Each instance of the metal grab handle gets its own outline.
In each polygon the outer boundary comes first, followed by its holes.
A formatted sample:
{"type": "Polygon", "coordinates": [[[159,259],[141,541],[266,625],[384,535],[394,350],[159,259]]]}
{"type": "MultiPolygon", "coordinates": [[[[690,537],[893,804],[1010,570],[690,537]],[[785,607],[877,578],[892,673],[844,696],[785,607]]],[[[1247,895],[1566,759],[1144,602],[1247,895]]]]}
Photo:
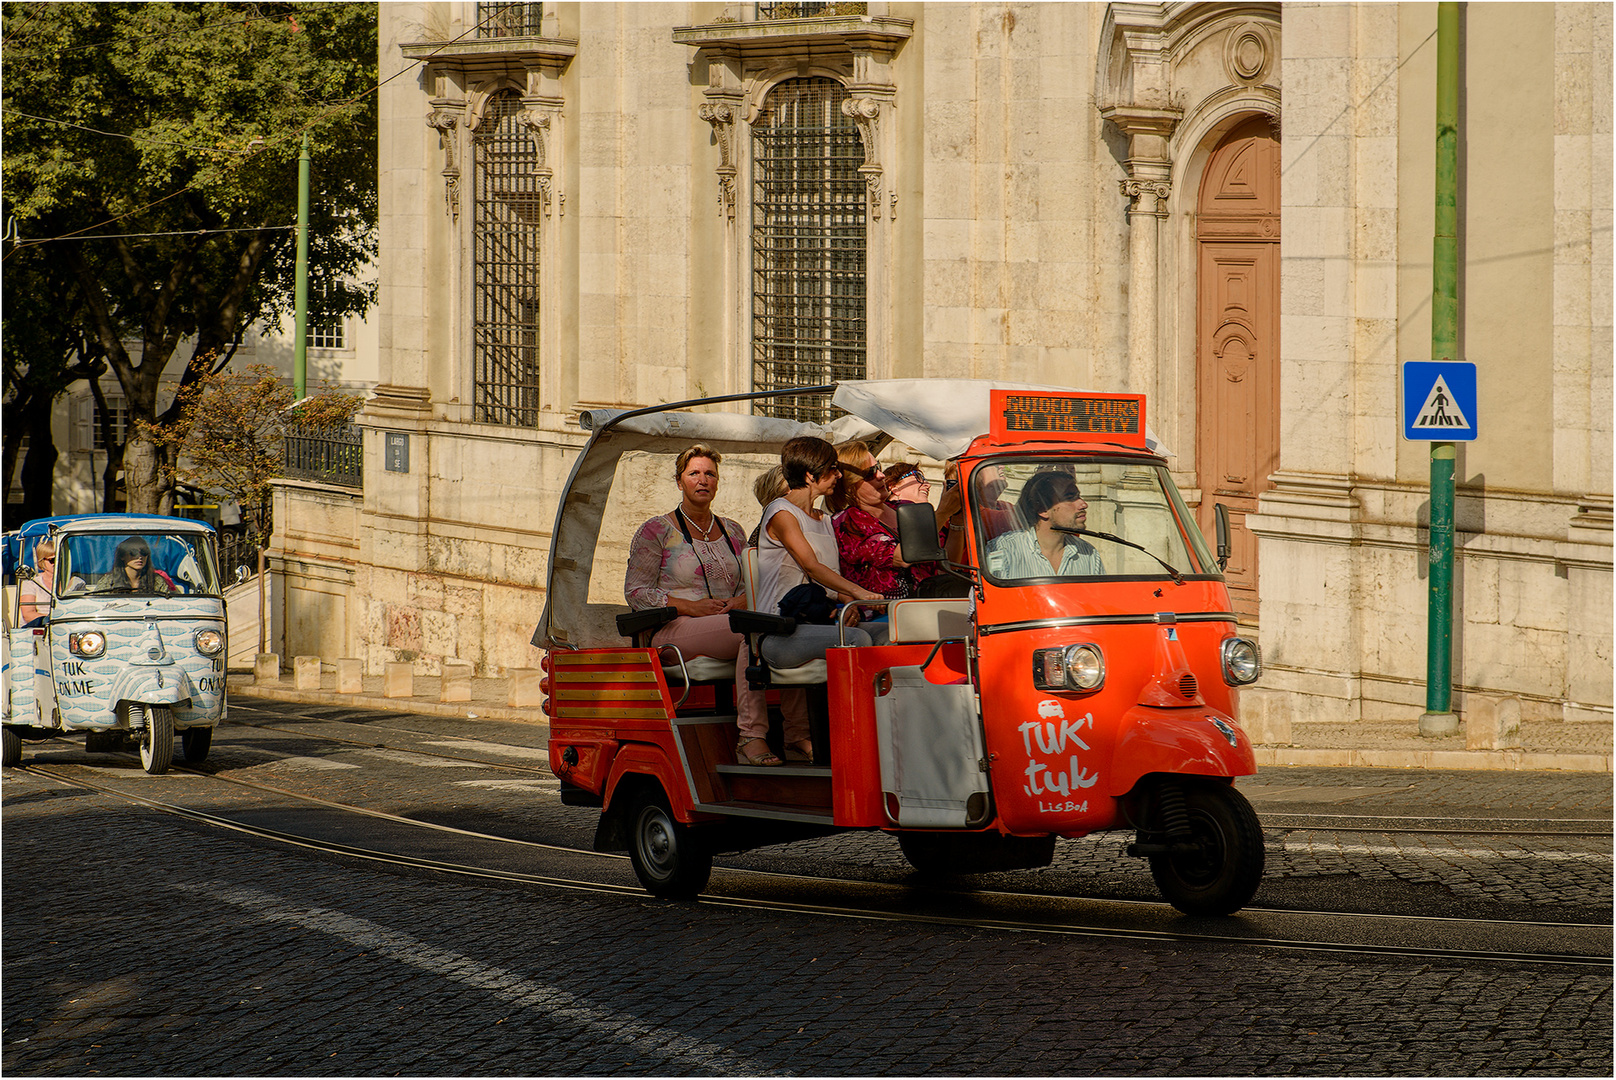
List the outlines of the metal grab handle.
{"type": "Polygon", "coordinates": [[[872,601],[857,601],[844,604],[837,614],[836,623],[838,630],[838,644],[842,647],[846,646],[845,632],[847,628],[846,618],[849,610],[864,606],[886,608],[891,602],[888,598],[872,601]]]}
{"type": "Polygon", "coordinates": [[[659,654],[662,650],[669,649],[673,650],[677,658],[684,686],[684,692],[674,706],[675,711],[684,704],[692,690],[692,685],[682,652],[677,645],[670,643],[657,647],[659,654]]]}

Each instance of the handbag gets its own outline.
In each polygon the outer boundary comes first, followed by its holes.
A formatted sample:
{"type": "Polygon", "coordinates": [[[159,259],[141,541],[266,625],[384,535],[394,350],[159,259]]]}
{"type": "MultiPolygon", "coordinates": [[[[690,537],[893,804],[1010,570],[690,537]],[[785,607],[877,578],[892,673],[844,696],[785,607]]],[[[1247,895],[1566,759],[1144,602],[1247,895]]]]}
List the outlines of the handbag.
{"type": "Polygon", "coordinates": [[[805,582],[789,590],[780,600],[778,610],[781,616],[792,619],[799,624],[830,624],[834,622],[836,606],[820,584],[805,582]]]}

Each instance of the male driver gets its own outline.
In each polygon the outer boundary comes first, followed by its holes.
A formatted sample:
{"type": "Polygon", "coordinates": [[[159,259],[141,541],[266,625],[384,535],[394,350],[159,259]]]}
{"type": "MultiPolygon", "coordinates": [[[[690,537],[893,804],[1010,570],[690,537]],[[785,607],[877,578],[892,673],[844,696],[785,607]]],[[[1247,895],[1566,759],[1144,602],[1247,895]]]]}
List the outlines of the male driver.
{"type": "Polygon", "coordinates": [[[1028,526],[998,537],[989,548],[987,570],[995,578],[1010,579],[1061,576],[1092,576],[1104,574],[1103,564],[1092,546],[1073,533],[1085,526],[1087,506],[1073,477],[1062,471],[1038,472],[1027,480],[1016,503],[1017,514],[1028,526]]]}

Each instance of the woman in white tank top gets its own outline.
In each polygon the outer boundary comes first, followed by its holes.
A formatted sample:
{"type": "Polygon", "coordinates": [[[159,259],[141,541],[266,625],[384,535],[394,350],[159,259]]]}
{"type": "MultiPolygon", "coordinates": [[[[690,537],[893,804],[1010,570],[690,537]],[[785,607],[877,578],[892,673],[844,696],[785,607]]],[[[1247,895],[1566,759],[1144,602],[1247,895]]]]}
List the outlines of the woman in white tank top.
{"type": "MultiPolygon", "coordinates": [[[[833,446],[821,439],[802,435],[787,442],[782,449],[781,462],[788,488],[787,495],[771,502],[764,510],[758,548],[758,610],[777,615],[779,602],[791,588],[812,580],[842,602],[880,600],[880,595],[857,586],[840,575],[836,538],[830,515],[813,509],[813,503],[837,484],[840,466],[833,446]]],[[[826,649],[839,644],[839,632],[834,625],[800,624],[792,635],[766,635],[761,649],[764,659],[777,668],[795,667],[824,656],[826,649]]],[[[788,761],[811,760],[813,751],[805,725],[789,724],[785,734],[785,755],[788,761]]],[[[867,645],[873,642],[867,633],[854,627],[847,630],[847,645],[867,645]]],[[[802,690],[783,690],[782,695],[802,690]]]]}

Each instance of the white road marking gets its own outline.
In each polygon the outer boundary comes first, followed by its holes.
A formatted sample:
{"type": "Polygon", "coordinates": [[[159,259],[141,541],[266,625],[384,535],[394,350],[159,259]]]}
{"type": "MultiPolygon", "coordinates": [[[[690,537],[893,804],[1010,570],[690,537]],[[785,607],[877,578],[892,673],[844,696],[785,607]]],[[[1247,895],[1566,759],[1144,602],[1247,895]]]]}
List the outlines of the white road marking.
{"type": "Polygon", "coordinates": [[[1496,860],[1502,859],[1519,860],[1612,862],[1612,852],[1542,851],[1520,849],[1510,850],[1474,848],[1349,844],[1288,840],[1282,845],[1286,851],[1320,855],[1334,854],[1407,857],[1414,856],[1427,856],[1439,858],[1462,858],[1496,860]]]}
{"type": "Polygon", "coordinates": [[[455,751],[471,751],[516,758],[547,761],[549,756],[548,750],[483,742],[472,740],[445,740],[428,742],[423,745],[443,748],[455,751]]]}
{"type": "Polygon", "coordinates": [[[327,908],[301,906],[279,896],[249,888],[216,883],[206,885],[174,884],[175,888],[204,895],[238,906],[272,923],[289,924],[327,934],[426,973],[457,982],[534,1012],[553,1022],[576,1024],[594,1039],[630,1047],[643,1040],[670,1058],[668,1071],[718,1072],[752,1076],[779,1075],[778,1067],[732,1053],[728,1047],[692,1039],[670,1029],[643,1022],[631,1014],[594,1006],[566,990],[524,977],[508,969],[486,964],[469,956],[441,948],[374,922],[327,908]]]}
{"type": "Polygon", "coordinates": [[[267,759],[267,764],[278,765],[286,765],[321,770],[357,769],[361,766],[328,758],[285,754],[257,747],[233,743],[226,748],[215,747],[214,759],[218,758],[221,748],[231,756],[239,755],[267,759]]]}
{"type": "Polygon", "coordinates": [[[531,794],[536,791],[554,787],[557,781],[540,779],[532,780],[509,779],[511,780],[483,780],[454,782],[454,786],[459,786],[521,794],[531,794]]]}
{"type": "Polygon", "coordinates": [[[353,750],[352,753],[379,758],[396,763],[429,768],[481,768],[485,767],[482,763],[471,761],[463,761],[427,756],[407,752],[367,748],[353,750]]]}

